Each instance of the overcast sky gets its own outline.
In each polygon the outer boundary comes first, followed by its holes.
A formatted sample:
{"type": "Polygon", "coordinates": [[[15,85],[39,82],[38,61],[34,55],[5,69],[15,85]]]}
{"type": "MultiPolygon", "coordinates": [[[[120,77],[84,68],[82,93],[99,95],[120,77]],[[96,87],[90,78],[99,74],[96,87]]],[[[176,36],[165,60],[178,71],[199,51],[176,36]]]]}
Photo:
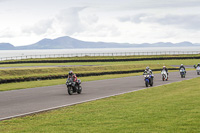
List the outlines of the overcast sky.
{"type": "Polygon", "coordinates": [[[200,43],[200,0],[72,0],[0,0],[0,42],[7,42],[16,46],[32,44],[44,38],[48,38],[52,39],[63,36],[67,36],[86,41],[101,41],[108,42],[131,43],[143,43],[166,42],[175,42],[189,41],[195,43],[200,43]]]}

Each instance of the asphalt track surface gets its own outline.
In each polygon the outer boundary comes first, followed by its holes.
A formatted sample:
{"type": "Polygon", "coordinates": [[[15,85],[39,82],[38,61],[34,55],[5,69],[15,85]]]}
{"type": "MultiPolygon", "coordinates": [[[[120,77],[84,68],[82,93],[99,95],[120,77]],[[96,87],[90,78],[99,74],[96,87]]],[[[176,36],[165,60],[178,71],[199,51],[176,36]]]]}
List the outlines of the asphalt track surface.
{"type": "MultiPolygon", "coordinates": [[[[82,94],[68,95],[66,85],[59,85],[46,87],[42,87],[26,89],[7,91],[0,92],[0,120],[3,120],[11,118],[45,111],[62,107],[90,101],[108,97],[135,91],[147,88],[144,83],[144,79],[143,75],[139,76],[125,77],[123,78],[111,79],[95,81],[83,82],[82,85],[83,90],[82,94]]],[[[186,77],[187,78],[181,78],[179,72],[173,72],[169,73],[169,81],[161,81],[161,74],[155,74],[154,82],[154,86],[158,86],[175,82],[191,79],[196,77],[200,77],[196,73],[196,71],[188,71],[186,77]]]]}
{"type": "MultiPolygon", "coordinates": [[[[194,66],[192,65],[185,65],[184,64],[185,68],[193,68],[194,70],[194,66]]],[[[174,67],[178,67],[179,69],[180,65],[170,65],[174,67]]]]}

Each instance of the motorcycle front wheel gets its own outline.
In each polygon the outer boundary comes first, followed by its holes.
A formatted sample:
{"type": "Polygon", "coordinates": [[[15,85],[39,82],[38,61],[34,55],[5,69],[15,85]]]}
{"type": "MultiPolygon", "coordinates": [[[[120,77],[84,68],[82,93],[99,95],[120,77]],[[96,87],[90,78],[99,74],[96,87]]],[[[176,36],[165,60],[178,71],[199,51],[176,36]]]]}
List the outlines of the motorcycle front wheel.
{"type": "Polygon", "coordinates": [[[149,85],[148,81],[145,81],[146,88],[147,86],[148,88],[148,83],[149,85]]]}
{"type": "Polygon", "coordinates": [[[73,91],[72,86],[68,86],[67,89],[68,87],[68,94],[71,95],[73,94],[73,91]]]}
{"type": "Polygon", "coordinates": [[[165,77],[163,75],[162,78],[163,82],[165,79],[165,77]]]}

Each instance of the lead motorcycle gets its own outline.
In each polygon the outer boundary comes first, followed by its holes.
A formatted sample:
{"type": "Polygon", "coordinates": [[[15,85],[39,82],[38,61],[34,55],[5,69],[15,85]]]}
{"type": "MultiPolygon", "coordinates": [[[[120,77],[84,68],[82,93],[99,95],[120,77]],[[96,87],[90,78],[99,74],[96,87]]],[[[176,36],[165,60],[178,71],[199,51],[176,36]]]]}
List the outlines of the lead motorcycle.
{"type": "Polygon", "coordinates": [[[167,81],[168,80],[168,76],[166,70],[162,70],[161,73],[163,82],[164,81],[166,80],[167,81]]]}
{"type": "Polygon", "coordinates": [[[73,95],[71,94],[78,92],[76,93],[81,94],[82,90],[82,88],[80,84],[81,84],[81,80],[79,79],[78,78],[77,82],[73,82],[73,79],[72,78],[68,78],[66,82],[66,85],[68,89],[68,94],[71,95],[73,95]]]}
{"type": "Polygon", "coordinates": [[[150,86],[148,85],[153,86],[153,80],[154,76],[152,74],[148,73],[142,75],[144,75],[145,86],[147,87],[150,86]]]}
{"type": "Polygon", "coordinates": [[[181,67],[180,72],[181,78],[185,78],[186,74],[186,71],[182,68],[181,67]]]}

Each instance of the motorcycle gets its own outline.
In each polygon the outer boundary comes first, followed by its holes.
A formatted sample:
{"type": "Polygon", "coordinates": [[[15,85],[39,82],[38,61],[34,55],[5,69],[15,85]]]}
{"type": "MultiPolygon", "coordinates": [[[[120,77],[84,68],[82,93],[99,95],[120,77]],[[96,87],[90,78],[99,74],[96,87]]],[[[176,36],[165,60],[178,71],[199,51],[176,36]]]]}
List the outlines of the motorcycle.
{"type": "Polygon", "coordinates": [[[77,82],[73,82],[73,79],[72,78],[68,78],[66,82],[66,85],[68,89],[68,94],[71,95],[73,95],[71,94],[78,92],[76,93],[81,94],[82,90],[82,88],[80,84],[81,84],[81,80],[79,79],[78,78],[77,82]]]}
{"type": "Polygon", "coordinates": [[[181,78],[185,78],[186,74],[186,71],[182,68],[181,67],[180,72],[181,78]]]}
{"type": "Polygon", "coordinates": [[[163,81],[167,80],[166,81],[168,80],[168,76],[166,71],[164,70],[161,71],[162,79],[163,81]]]}
{"type": "Polygon", "coordinates": [[[199,65],[196,69],[197,73],[197,75],[200,75],[200,69],[199,65]]]}
{"type": "Polygon", "coordinates": [[[148,85],[153,86],[153,75],[152,75],[148,73],[146,74],[142,74],[144,75],[144,79],[146,87],[150,86],[148,85]]]}

